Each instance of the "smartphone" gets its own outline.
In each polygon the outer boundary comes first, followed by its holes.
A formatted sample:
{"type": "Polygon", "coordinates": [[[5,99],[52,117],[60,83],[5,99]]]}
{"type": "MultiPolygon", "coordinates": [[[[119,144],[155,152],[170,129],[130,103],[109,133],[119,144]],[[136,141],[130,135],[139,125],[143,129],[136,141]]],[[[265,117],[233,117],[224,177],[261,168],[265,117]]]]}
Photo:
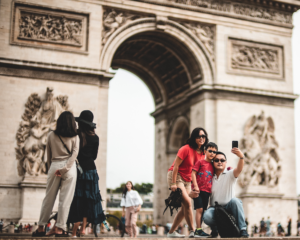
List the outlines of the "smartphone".
{"type": "Polygon", "coordinates": [[[232,141],[232,148],[238,148],[238,141],[232,141]]]}

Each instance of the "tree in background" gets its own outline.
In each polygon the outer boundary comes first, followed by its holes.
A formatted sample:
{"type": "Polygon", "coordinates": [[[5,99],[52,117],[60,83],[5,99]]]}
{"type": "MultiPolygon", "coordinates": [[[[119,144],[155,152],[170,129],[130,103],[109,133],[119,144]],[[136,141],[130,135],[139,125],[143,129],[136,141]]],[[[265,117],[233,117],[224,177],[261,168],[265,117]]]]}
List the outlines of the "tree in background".
{"type": "MultiPolygon", "coordinates": [[[[139,192],[139,194],[147,194],[152,192],[153,190],[153,184],[151,183],[144,183],[138,184],[138,183],[134,185],[135,190],[139,192]]],[[[114,189],[109,189],[108,187],[107,192],[110,193],[122,193],[124,188],[126,184],[127,183],[121,183],[120,186],[114,189]]]]}

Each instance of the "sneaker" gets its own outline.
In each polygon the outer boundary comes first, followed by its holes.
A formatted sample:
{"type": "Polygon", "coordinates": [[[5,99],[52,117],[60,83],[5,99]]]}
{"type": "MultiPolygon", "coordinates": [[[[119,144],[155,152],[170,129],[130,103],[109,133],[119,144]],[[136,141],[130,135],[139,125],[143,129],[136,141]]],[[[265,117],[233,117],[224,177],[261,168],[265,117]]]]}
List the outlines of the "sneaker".
{"type": "Polygon", "coordinates": [[[197,230],[195,232],[195,238],[205,238],[209,237],[209,234],[206,233],[201,229],[197,230]]]}
{"type": "Polygon", "coordinates": [[[241,230],[240,233],[240,237],[243,238],[249,238],[249,235],[246,230],[241,230]]]}
{"type": "Polygon", "coordinates": [[[182,235],[175,231],[173,233],[169,233],[168,231],[167,236],[169,238],[184,238],[185,236],[186,235],[182,235]]]}
{"type": "Polygon", "coordinates": [[[189,238],[194,238],[195,234],[195,233],[192,229],[191,231],[190,229],[189,238]]]}
{"type": "Polygon", "coordinates": [[[218,232],[214,231],[212,231],[210,235],[209,234],[208,238],[217,238],[218,236],[218,232]]]}

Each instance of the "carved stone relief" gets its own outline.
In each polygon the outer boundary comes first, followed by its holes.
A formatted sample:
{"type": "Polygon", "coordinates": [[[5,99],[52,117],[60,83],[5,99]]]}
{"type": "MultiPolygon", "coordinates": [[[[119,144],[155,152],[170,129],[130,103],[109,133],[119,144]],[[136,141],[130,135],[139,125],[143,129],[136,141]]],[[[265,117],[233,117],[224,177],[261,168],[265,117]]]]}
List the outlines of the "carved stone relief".
{"type": "Polygon", "coordinates": [[[106,45],[105,44],[110,36],[119,28],[124,25],[134,20],[142,17],[143,16],[131,13],[113,9],[105,9],[103,13],[103,21],[102,40],[102,45],[106,45]]]}
{"type": "Polygon", "coordinates": [[[87,33],[88,15],[73,13],[59,10],[55,11],[45,8],[46,7],[30,6],[16,3],[14,10],[14,19],[12,31],[12,44],[30,45],[38,47],[46,47],[58,48],[68,50],[83,51],[87,51],[87,33]]]}
{"type": "Polygon", "coordinates": [[[24,176],[25,174],[32,175],[36,175],[46,173],[46,164],[44,158],[48,131],[55,129],[57,119],[61,113],[69,108],[67,95],[54,97],[52,88],[47,88],[46,98],[42,100],[40,96],[36,93],[30,95],[25,106],[25,110],[16,135],[17,144],[16,151],[16,156],[18,161],[18,171],[20,176],[24,176]]]}
{"type": "Polygon", "coordinates": [[[233,73],[240,73],[252,75],[256,75],[260,77],[269,77],[279,79],[283,79],[283,49],[281,46],[277,46],[247,41],[234,39],[229,38],[228,42],[229,46],[228,45],[229,52],[228,57],[229,71],[233,73]]]}
{"type": "Polygon", "coordinates": [[[186,8],[192,10],[214,13],[220,15],[229,16],[239,18],[249,19],[256,20],[260,22],[264,21],[267,23],[279,24],[277,25],[283,24],[292,27],[292,15],[293,11],[297,11],[297,7],[291,5],[274,3],[270,1],[267,6],[263,2],[260,5],[260,1],[252,2],[252,4],[246,4],[238,2],[232,1],[208,0],[166,0],[162,1],[152,0],[140,0],[144,2],[149,2],[162,5],[177,6],[181,8],[186,8]]]}
{"type": "Polygon", "coordinates": [[[253,186],[265,186],[272,187],[277,186],[281,175],[281,160],[277,152],[278,146],[274,133],[275,131],[275,127],[273,119],[265,116],[264,111],[258,116],[252,116],[247,122],[244,131],[244,136],[241,142],[241,149],[245,156],[245,163],[244,168],[238,180],[239,183],[243,188],[250,185],[253,186]]]}
{"type": "Polygon", "coordinates": [[[183,23],[183,25],[192,31],[200,40],[204,45],[206,49],[209,53],[214,60],[214,45],[215,31],[215,27],[210,25],[204,25],[200,23],[183,23]]]}

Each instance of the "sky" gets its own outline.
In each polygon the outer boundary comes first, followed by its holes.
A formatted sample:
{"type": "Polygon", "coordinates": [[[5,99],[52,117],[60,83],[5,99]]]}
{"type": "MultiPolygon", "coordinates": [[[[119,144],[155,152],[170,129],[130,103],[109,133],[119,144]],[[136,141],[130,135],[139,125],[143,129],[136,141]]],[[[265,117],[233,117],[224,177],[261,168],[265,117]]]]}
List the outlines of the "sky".
{"type": "MultiPolygon", "coordinates": [[[[154,118],[149,115],[154,111],[155,107],[152,95],[148,88],[143,81],[133,74],[125,70],[119,69],[114,78],[110,81],[108,107],[108,133],[107,166],[107,188],[115,188],[124,182],[131,181],[135,184],[145,182],[154,183],[154,118]]],[[[293,58],[294,93],[300,94],[300,10],[294,14],[294,27],[292,40],[293,58]]],[[[296,99],[295,104],[296,158],[297,165],[296,169],[297,173],[297,194],[300,194],[300,147],[298,147],[300,143],[300,99],[296,99]]]]}

